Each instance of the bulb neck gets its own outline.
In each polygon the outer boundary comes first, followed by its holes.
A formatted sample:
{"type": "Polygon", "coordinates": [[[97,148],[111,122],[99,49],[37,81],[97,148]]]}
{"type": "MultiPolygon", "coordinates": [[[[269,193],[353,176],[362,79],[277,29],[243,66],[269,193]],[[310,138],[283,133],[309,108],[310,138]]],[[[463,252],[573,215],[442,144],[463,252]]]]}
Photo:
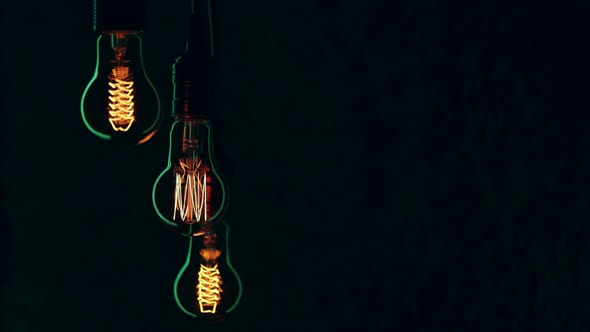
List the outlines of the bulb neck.
{"type": "Polygon", "coordinates": [[[208,122],[211,120],[208,118],[200,115],[188,114],[174,114],[173,118],[176,120],[181,121],[186,121],[186,122],[190,121],[194,121],[199,123],[203,123],[208,122]]]}
{"type": "Polygon", "coordinates": [[[147,0],[93,0],[93,30],[102,34],[119,33],[125,32],[130,33],[136,33],[145,29],[147,21],[147,0]]]}

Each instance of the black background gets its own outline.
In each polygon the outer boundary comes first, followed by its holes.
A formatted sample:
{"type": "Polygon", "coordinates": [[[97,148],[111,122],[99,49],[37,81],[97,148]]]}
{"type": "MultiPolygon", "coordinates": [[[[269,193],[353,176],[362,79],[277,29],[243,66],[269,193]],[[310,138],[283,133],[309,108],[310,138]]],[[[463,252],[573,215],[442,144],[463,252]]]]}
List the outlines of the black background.
{"type": "MultiPolygon", "coordinates": [[[[79,114],[79,98],[93,71],[95,39],[91,27],[91,1],[29,1],[1,3],[2,39],[2,231],[2,320],[5,331],[185,331],[192,330],[289,331],[293,330],[516,331],[587,331],[590,305],[589,182],[590,121],[588,100],[589,47],[588,6],[524,2],[452,5],[443,1],[324,1],[218,0],[217,60],[220,65],[216,130],[220,165],[231,181],[232,200],[228,220],[232,226],[233,261],[247,286],[243,303],[223,326],[209,327],[186,317],[176,307],[170,290],[173,279],[183,260],[184,244],[158,222],[149,202],[152,183],[165,164],[167,129],[138,149],[118,150],[92,136],[83,126],[79,114]]],[[[150,25],[144,36],[147,69],[161,94],[164,115],[170,113],[170,64],[183,50],[188,24],[189,1],[184,0],[150,1],[150,25]]]]}

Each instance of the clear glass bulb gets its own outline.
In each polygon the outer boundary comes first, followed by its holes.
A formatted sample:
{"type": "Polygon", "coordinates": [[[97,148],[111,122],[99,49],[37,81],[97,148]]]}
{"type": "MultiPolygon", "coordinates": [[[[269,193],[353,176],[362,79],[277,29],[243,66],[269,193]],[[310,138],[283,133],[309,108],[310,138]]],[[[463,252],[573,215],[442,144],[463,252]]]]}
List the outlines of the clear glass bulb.
{"type": "Polygon", "coordinates": [[[155,211],[162,221],[180,233],[187,236],[199,236],[206,233],[208,228],[216,224],[225,214],[229,201],[228,188],[222,175],[216,167],[213,154],[212,127],[208,120],[192,116],[184,116],[173,123],[170,133],[170,140],[167,167],[160,174],[155,181],[152,192],[152,199],[155,211]]]}
{"type": "Polygon", "coordinates": [[[142,46],[142,39],[138,32],[130,31],[111,31],[100,34],[97,39],[96,50],[96,65],[94,74],[83,92],[80,105],[82,120],[90,132],[102,139],[115,141],[127,145],[141,144],[149,140],[159,129],[160,117],[160,101],[157,91],[148,76],[143,63],[142,46]]]}
{"type": "Polygon", "coordinates": [[[232,312],[238,305],[241,299],[243,288],[240,277],[230,261],[229,234],[229,226],[223,222],[212,227],[203,235],[199,237],[189,237],[188,242],[188,251],[186,259],[174,282],[174,297],[180,309],[186,314],[193,317],[205,317],[213,321],[223,321],[228,313],[232,312]]]}

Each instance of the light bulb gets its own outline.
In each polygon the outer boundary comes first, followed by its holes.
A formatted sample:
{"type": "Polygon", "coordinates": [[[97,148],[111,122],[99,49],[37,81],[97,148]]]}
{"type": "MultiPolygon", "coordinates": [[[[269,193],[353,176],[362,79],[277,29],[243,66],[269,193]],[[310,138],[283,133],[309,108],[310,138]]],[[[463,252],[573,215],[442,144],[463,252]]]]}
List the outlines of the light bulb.
{"type": "Polygon", "coordinates": [[[93,75],[83,92],[80,104],[82,120],[89,131],[99,138],[118,142],[125,145],[141,144],[149,140],[158,130],[160,122],[160,100],[157,92],[147,74],[144,64],[142,39],[141,34],[147,24],[147,2],[143,0],[93,0],[93,30],[98,33],[96,44],[96,61],[93,75]]]}
{"type": "MultiPolygon", "coordinates": [[[[176,59],[172,67],[173,98],[172,107],[174,121],[170,130],[168,158],[166,167],[158,176],[153,186],[152,200],[155,211],[161,220],[181,234],[188,236],[199,236],[207,232],[207,228],[212,226],[222,219],[227,208],[229,198],[227,185],[220,171],[216,166],[213,150],[213,128],[209,118],[214,110],[214,94],[215,72],[212,45],[210,10],[197,12],[207,19],[195,20],[198,16],[192,15],[191,24],[191,43],[187,43],[187,52],[176,59]],[[203,47],[189,47],[189,45],[199,45],[203,47]]],[[[200,5],[208,7],[208,0],[202,0],[200,5]]]]}
{"type": "Polygon", "coordinates": [[[224,320],[227,314],[233,311],[238,305],[242,296],[242,283],[239,275],[232,265],[230,260],[229,233],[230,229],[225,221],[210,228],[206,233],[199,237],[189,237],[188,242],[188,251],[186,259],[175,280],[173,289],[176,302],[180,309],[186,314],[193,317],[205,317],[215,321],[224,320]]]}
{"type": "Polygon", "coordinates": [[[217,223],[223,216],[227,208],[229,198],[227,186],[223,177],[216,167],[213,155],[212,126],[208,120],[196,117],[187,116],[177,120],[173,123],[170,133],[170,140],[167,166],[160,174],[155,181],[152,192],[152,199],[155,211],[162,221],[183,235],[192,236],[198,236],[206,233],[208,228],[217,223]]]}
{"type": "Polygon", "coordinates": [[[158,94],[148,76],[143,63],[142,46],[142,39],[138,31],[116,31],[110,30],[101,32],[96,41],[96,64],[93,76],[83,92],[80,106],[82,119],[89,131],[101,139],[110,140],[132,145],[145,143],[158,131],[160,119],[160,102],[158,94]]]}

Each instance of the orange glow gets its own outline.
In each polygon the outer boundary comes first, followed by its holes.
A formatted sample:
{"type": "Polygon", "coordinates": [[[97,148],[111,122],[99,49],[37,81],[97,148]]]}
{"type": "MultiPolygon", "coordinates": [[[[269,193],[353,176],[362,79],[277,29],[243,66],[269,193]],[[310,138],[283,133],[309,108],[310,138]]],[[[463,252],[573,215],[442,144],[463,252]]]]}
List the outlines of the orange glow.
{"type": "Polygon", "coordinates": [[[215,248],[208,248],[206,249],[202,249],[200,252],[201,257],[206,260],[209,261],[213,261],[217,259],[221,254],[221,251],[215,248]]]}
{"type": "Polygon", "coordinates": [[[183,222],[190,223],[199,222],[207,220],[207,169],[202,161],[197,157],[193,158],[181,158],[175,168],[174,214],[173,215],[174,221],[178,216],[183,222]]]}
{"type": "Polygon", "coordinates": [[[157,130],[155,131],[154,131],[150,133],[144,138],[139,141],[138,142],[137,144],[139,145],[144,143],[148,141],[156,134],[157,130]]]}
{"type": "Polygon", "coordinates": [[[135,119],[134,115],[133,86],[134,85],[133,78],[129,70],[129,67],[121,66],[115,66],[112,70],[109,76],[109,101],[108,105],[109,121],[114,131],[128,131],[135,119]]]}
{"type": "Polygon", "coordinates": [[[198,272],[197,300],[199,303],[199,308],[201,313],[216,313],[217,306],[220,301],[222,291],[221,286],[222,282],[220,273],[218,269],[218,264],[216,264],[212,267],[208,267],[202,264],[201,263],[199,274],[198,272]]]}

